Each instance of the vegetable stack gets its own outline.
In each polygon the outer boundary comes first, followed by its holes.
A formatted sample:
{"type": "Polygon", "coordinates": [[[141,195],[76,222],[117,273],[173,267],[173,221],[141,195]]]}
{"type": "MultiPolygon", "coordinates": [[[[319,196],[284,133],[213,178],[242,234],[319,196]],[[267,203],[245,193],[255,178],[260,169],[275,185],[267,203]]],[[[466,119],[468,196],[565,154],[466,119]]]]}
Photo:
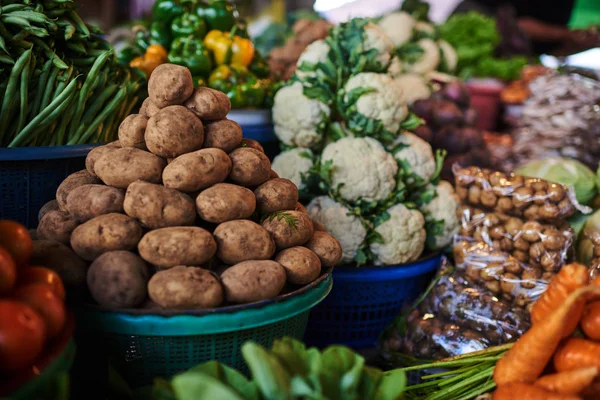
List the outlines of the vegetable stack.
{"type": "Polygon", "coordinates": [[[333,28],[326,40],[317,40],[308,46],[298,61],[298,68],[291,82],[276,93],[273,110],[275,132],[285,150],[273,161],[273,167],[280,175],[293,181],[311,202],[308,207],[310,215],[341,242],[344,263],[388,265],[401,264],[418,259],[425,249],[441,249],[449,245],[458,227],[455,211],[459,202],[449,182],[438,182],[445,152],[434,152],[428,143],[408,131],[417,127],[422,121],[408,111],[406,94],[411,91],[390,74],[394,56],[394,43],[377,24],[365,19],[354,19],[333,28]]]}
{"type": "Polygon", "coordinates": [[[270,162],[257,142],[242,138],[241,126],[225,117],[232,107],[225,94],[206,87],[194,88],[191,72],[182,66],[163,64],[155,69],[149,81],[149,98],[144,101],[140,113],[128,116],[119,126],[119,141],[93,149],[86,158],[86,169],[71,175],[58,187],[56,202],[46,206],[36,233],[41,240],[35,244],[48,259],[58,252],[62,253],[64,281],[75,289],[87,285],[92,297],[102,306],[115,309],[139,307],[150,297],[153,307],[171,310],[200,309],[259,301],[277,296],[287,284],[291,288],[310,284],[322,274],[322,267],[333,267],[341,258],[341,245],[313,222],[298,201],[298,190],[290,180],[278,178],[271,169],[270,162]]]}
{"type": "Polygon", "coordinates": [[[4,1],[0,9],[0,92],[2,96],[0,120],[0,146],[16,147],[23,146],[44,146],[106,142],[113,140],[120,120],[126,116],[137,103],[140,85],[136,76],[127,68],[119,66],[116,62],[113,51],[109,44],[99,36],[101,32],[96,28],[85,24],[77,14],[74,2],[70,0],[22,1],[4,1]]]}

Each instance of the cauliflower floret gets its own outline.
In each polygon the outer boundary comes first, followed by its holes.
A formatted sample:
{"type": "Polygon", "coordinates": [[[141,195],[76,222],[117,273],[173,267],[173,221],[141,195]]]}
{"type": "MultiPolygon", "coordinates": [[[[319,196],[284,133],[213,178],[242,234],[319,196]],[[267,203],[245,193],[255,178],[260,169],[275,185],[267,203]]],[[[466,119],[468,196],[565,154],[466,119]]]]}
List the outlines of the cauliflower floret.
{"type": "Polygon", "coordinates": [[[429,35],[434,35],[435,33],[435,29],[433,25],[429,23],[421,21],[420,21],[415,24],[414,28],[416,31],[423,32],[429,35]]]}
{"type": "Polygon", "coordinates": [[[458,58],[457,54],[455,50],[452,45],[447,42],[443,40],[439,40],[437,43],[442,52],[442,56],[448,69],[448,72],[453,72],[457,66],[458,58]]]}
{"type": "Polygon", "coordinates": [[[424,228],[425,221],[423,215],[417,210],[411,210],[402,204],[397,204],[387,210],[390,218],[374,229],[383,237],[383,243],[371,243],[370,248],[376,258],[373,262],[377,265],[392,265],[404,263],[416,260],[420,256],[424,249],[426,238],[426,232],[424,228]]]}
{"type": "Polygon", "coordinates": [[[436,169],[436,164],[432,148],[430,144],[413,133],[405,132],[395,140],[394,145],[398,145],[402,144],[407,146],[403,146],[394,153],[394,157],[398,160],[401,168],[403,164],[407,165],[411,172],[426,181],[430,180],[436,169]]]}
{"type": "Polygon", "coordinates": [[[304,189],[305,185],[302,179],[302,175],[308,172],[313,165],[313,161],[312,158],[313,154],[311,150],[303,148],[294,148],[281,153],[275,157],[271,165],[272,169],[282,178],[289,179],[300,189],[304,189]]]}
{"type": "Polygon", "coordinates": [[[320,39],[313,42],[309,45],[306,48],[300,56],[297,62],[297,66],[296,75],[301,79],[308,76],[313,76],[316,74],[313,72],[304,72],[299,69],[304,62],[315,65],[319,63],[323,63],[327,61],[328,55],[330,48],[328,44],[323,40],[320,39]]]}
{"type": "Polygon", "coordinates": [[[375,89],[369,93],[363,94],[357,101],[357,111],[369,119],[377,120],[381,121],[385,129],[393,133],[398,131],[401,123],[407,118],[408,109],[405,103],[403,91],[399,83],[395,82],[393,78],[387,74],[367,73],[360,73],[350,78],[347,82],[345,86],[346,95],[344,100],[349,102],[348,93],[354,89],[363,87],[375,89]]]}
{"type": "Polygon", "coordinates": [[[435,188],[437,196],[428,203],[422,206],[421,211],[426,215],[428,219],[435,220],[439,220],[443,221],[443,232],[441,236],[435,236],[435,249],[441,249],[446,247],[452,242],[454,235],[458,232],[459,224],[456,213],[459,206],[459,199],[452,186],[448,181],[440,181],[436,188],[432,185],[428,185],[428,188],[435,188]]]}
{"type": "Polygon", "coordinates": [[[398,166],[392,155],[385,150],[381,143],[371,137],[359,138],[346,137],[341,139],[326,146],[322,153],[322,162],[332,161],[332,183],[334,188],[343,183],[339,194],[348,201],[363,199],[370,201],[382,200],[388,197],[394,190],[396,186],[395,176],[398,170],[398,166]]]}
{"type": "Polygon", "coordinates": [[[321,196],[312,200],[307,207],[308,214],[313,220],[324,225],[329,233],[339,241],[342,247],[343,253],[342,261],[345,263],[351,263],[356,255],[357,251],[366,238],[367,232],[357,217],[349,214],[349,210],[344,206],[336,202],[328,196],[321,196]]]}
{"type": "Polygon", "coordinates": [[[407,104],[411,104],[418,100],[423,99],[430,97],[431,93],[430,88],[425,80],[421,75],[413,74],[402,74],[395,78],[396,82],[399,82],[402,88],[407,104]]]}
{"type": "Polygon", "coordinates": [[[417,43],[423,50],[424,52],[418,61],[414,63],[410,66],[410,72],[423,75],[427,73],[435,70],[439,64],[440,60],[440,53],[439,49],[437,45],[433,40],[429,39],[420,39],[417,43]]]}
{"type": "Polygon", "coordinates": [[[399,57],[395,56],[394,56],[389,67],[387,72],[391,77],[395,78],[403,74],[403,64],[399,57]]]}
{"type": "Polygon", "coordinates": [[[413,34],[413,30],[415,26],[415,21],[412,16],[405,12],[393,12],[383,17],[379,23],[379,25],[391,39],[395,47],[402,45],[409,41],[413,34]]]}
{"type": "Polygon", "coordinates": [[[320,142],[322,138],[322,125],[329,120],[330,114],[330,108],[325,104],[317,100],[306,97],[303,93],[303,87],[301,83],[297,82],[292,85],[280,89],[275,96],[272,110],[275,134],[284,143],[288,145],[308,148],[320,142]]]}
{"type": "Polygon", "coordinates": [[[374,23],[368,23],[364,28],[365,35],[363,41],[364,50],[367,51],[374,49],[378,50],[375,58],[382,66],[386,66],[390,63],[394,46],[392,41],[388,36],[384,30],[374,23]]]}

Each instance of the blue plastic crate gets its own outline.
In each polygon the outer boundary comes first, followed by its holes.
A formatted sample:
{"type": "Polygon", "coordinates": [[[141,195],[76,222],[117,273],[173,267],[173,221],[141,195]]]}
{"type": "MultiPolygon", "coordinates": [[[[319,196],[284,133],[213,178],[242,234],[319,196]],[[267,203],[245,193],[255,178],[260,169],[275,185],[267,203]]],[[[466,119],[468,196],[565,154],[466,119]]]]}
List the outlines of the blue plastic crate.
{"type": "Polygon", "coordinates": [[[226,118],[237,122],[242,128],[244,138],[256,140],[263,146],[265,153],[271,160],[280,153],[280,144],[274,132],[274,127],[272,123],[271,110],[232,110],[226,118]]]}
{"type": "Polygon", "coordinates": [[[56,191],[61,182],[69,175],[85,168],[85,159],[88,152],[97,145],[76,145],[68,146],[17,148],[0,148],[0,219],[9,219],[17,221],[30,228],[35,228],[37,224],[37,215],[40,208],[47,202],[55,198],[56,191]]]}
{"type": "Polygon", "coordinates": [[[319,347],[325,347],[332,344],[343,344],[356,349],[374,347],[380,334],[392,321],[405,305],[409,304],[420,295],[430,281],[435,271],[441,266],[442,254],[434,254],[416,262],[395,266],[350,268],[336,267],[333,272],[333,288],[329,296],[312,310],[306,335],[306,343],[319,347]]]}

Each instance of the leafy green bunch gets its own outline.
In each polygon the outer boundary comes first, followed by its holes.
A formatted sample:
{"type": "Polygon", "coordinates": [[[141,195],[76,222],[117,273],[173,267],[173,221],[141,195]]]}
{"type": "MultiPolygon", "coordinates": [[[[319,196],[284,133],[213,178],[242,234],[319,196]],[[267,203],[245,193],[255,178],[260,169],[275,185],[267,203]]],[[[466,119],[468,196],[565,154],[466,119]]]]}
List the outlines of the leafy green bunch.
{"type": "Polygon", "coordinates": [[[242,346],[242,353],[250,372],[250,379],[233,369],[214,361],[202,364],[176,376],[170,382],[158,379],[153,388],[142,390],[145,396],[154,400],[208,400],[219,399],[242,400],[290,400],[294,399],[327,400],[351,400],[355,399],[392,400],[400,398],[406,383],[406,378],[403,372],[396,370],[385,372],[365,365],[365,359],[346,347],[335,345],[327,348],[321,352],[315,348],[307,348],[299,341],[289,338],[275,340],[270,350],[250,341],[242,346]]]}

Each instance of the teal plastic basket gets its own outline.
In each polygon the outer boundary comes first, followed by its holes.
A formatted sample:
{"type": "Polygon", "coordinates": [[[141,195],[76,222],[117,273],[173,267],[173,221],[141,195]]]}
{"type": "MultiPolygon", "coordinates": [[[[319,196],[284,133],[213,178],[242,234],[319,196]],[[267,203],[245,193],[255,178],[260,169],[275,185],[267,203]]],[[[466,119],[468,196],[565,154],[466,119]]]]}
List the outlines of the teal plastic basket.
{"type": "Polygon", "coordinates": [[[250,340],[267,347],[276,339],[286,336],[303,339],[307,324],[310,309],[322,301],[330,292],[332,285],[331,273],[326,273],[313,283],[293,292],[271,299],[246,305],[232,306],[209,310],[189,311],[182,314],[149,314],[147,310],[128,310],[124,312],[107,311],[95,306],[87,306],[78,315],[78,325],[86,336],[86,342],[102,347],[101,351],[120,376],[134,388],[151,384],[155,378],[169,378],[175,374],[207,361],[216,360],[243,371],[245,366],[240,350],[242,344],[250,340]]]}

